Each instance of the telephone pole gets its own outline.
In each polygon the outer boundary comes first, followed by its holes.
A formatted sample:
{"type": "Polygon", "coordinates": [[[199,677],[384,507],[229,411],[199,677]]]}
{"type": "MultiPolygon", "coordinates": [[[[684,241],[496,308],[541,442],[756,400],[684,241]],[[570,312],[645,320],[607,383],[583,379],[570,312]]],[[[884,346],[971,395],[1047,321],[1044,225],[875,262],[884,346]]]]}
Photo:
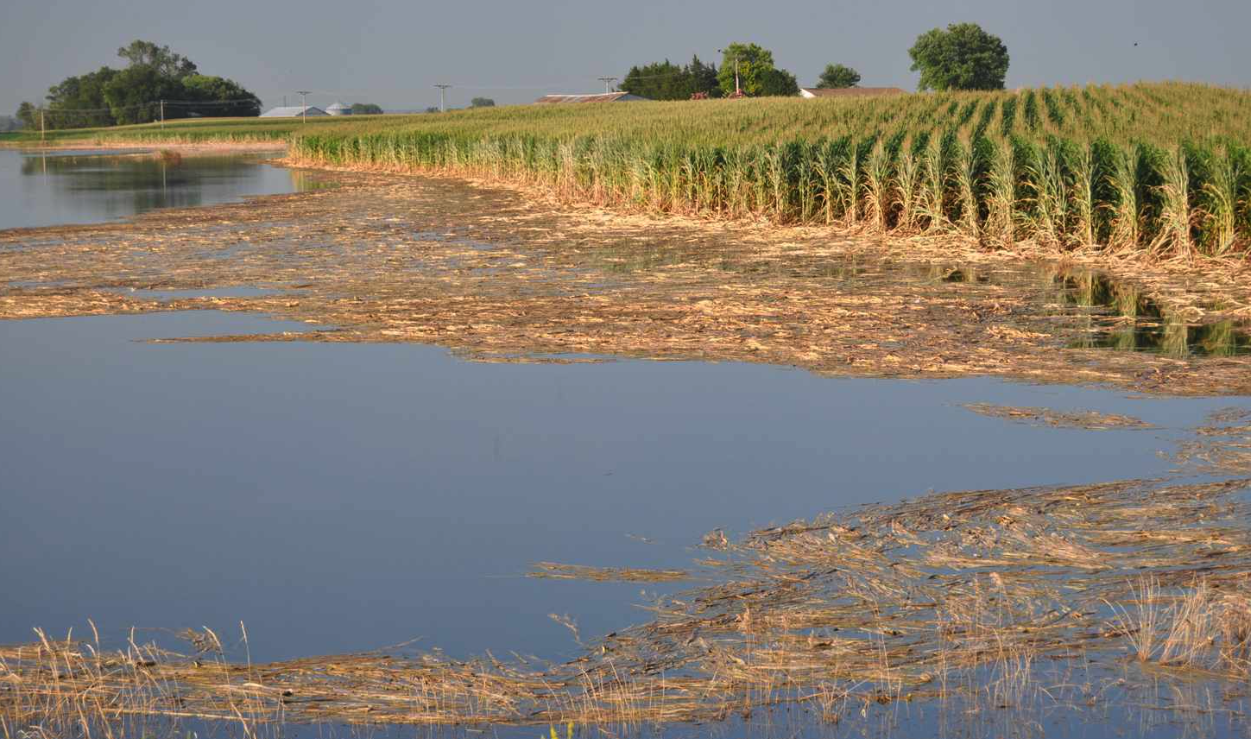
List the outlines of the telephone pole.
{"type": "Polygon", "coordinates": [[[307,119],[307,112],[306,95],[312,91],[295,91],[301,95],[302,101],[302,123],[306,125],[307,119]]]}
{"type": "Polygon", "coordinates": [[[160,104],[160,126],[162,130],[164,129],[165,117],[165,108],[164,110],[165,101],[161,99],[160,104]]]}
{"type": "Polygon", "coordinates": [[[45,143],[46,133],[45,113],[43,108],[40,108],[41,141],[41,144],[45,143]]]}
{"type": "Polygon", "coordinates": [[[433,86],[440,89],[440,111],[441,113],[446,111],[445,104],[445,90],[453,86],[446,84],[437,84],[433,86]]]}
{"type": "Polygon", "coordinates": [[[612,92],[611,87],[611,83],[615,82],[619,78],[613,77],[599,77],[598,80],[604,83],[605,87],[605,93],[607,94],[612,92]]]}

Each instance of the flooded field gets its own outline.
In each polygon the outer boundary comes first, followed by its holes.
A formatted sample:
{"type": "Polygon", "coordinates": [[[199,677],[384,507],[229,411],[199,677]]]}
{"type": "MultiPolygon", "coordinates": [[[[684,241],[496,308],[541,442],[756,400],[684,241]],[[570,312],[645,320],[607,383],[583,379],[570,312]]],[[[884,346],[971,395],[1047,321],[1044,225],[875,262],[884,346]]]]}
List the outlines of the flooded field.
{"type": "Polygon", "coordinates": [[[0,228],[33,227],[109,221],[161,208],[205,206],[241,200],[248,196],[302,191],[301,180],[290,171],[265,165],[263,155],[202,155],[172,158],[148,151],[122,152],[103,150],[53,150],[34,152],[0,149],[0,228]]]}
{"type": "Polygon", "coordinates": [[[0,231],[0,456],[8,533],[0,543],[0,644],[0,668],[8,677],[8,721],[37,720],[40,696],[106,695],[98,716],[156,717],[140,736],[222,719],[225,731],[256,736],[284,717],[295,732],[407,734],[373,725],[465,726],[507,736],[616,734],[805,736],[902,732],[941,725],[943,735],[1112,736],[1132,725],[1143,735],[1245,733],[1250,533],[1243,476],[1251,475],[1251,372],[1245,296],[1233,290],[1124,279],[1077,264],[1032,264],[967,256],[904,259],[884,244],[797,229],[783,233],[561,209],[511,192],[421,178],[300,172],[308,192],[193,210],[155,211],[123,223],[0,231]]]}

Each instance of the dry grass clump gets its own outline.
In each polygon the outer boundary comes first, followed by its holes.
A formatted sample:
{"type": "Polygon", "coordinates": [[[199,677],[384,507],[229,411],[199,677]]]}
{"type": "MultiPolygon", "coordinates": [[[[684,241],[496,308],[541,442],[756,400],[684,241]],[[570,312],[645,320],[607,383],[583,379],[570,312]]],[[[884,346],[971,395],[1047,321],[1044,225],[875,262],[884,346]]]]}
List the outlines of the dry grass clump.
{"type": "Polygon", "coordinates": [[[980,415],[1036,425],[1093,430],[1128,429],[1140,429],[1153,428],[1152,424],[1133,417],[1116,414],[1106,414],[1088,410],[1084,411],[1061,412],[1046,408],[1028,407],[1015,407],[984,403],[963,404],[964,408],[980,415]]]}
{"type": "Polygon", "coordinates": [[[1181,442],[1173,456],[1174,461],[1184,468],[1195,472],[1218,475],[1238,475],[1251,473],[1251,410],[1231,408],[1209,414],[1207,424],[1195,429],[1196,438],[1181,442]]]}
{"type": "Polygon", "coordinates": [[[683,570],[660,570],[636,568],[598,567],[547,562],[539,562],[534,565],[534,570],[526,575],[530,577],[544,579],[562,579],[575,580],[637,582],[672,582],[692,579],[690,573],[683,570]]]}

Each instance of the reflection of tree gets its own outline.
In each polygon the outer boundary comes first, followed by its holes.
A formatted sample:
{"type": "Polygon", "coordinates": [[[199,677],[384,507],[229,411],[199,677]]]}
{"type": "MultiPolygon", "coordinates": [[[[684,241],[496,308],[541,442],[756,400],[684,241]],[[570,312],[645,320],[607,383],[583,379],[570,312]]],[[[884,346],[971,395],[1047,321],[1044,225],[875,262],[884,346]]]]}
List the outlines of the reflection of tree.
{"type": "MultiPolygon", "coordinates": [[[[100,156],[59,155],[23,157],[21,167],[22,175],[44,177],[53,195],[88,213],[109,217],[142,212],[158,208],[199,206],[207,202],[224,202],[245,193],[258,193],[266,191],[256,185],[265,172],[264,165],[254,159],[229,156],[187,158],[176,162],[146,155],[100,156]]],[[[292,169],[291,183],[296,191],[308,189],[302,180],[312,179],[292,169]]]]}

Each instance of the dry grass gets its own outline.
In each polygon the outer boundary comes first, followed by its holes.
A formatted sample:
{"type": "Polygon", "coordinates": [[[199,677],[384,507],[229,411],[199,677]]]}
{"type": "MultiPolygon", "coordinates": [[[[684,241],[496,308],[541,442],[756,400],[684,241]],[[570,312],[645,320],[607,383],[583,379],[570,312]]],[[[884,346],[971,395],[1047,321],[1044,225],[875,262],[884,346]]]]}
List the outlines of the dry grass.
{"type": "Polygon", "coordinates": [[[1036,425],[1091,430],[1132,429],[1143,429],[1154,428],[1151,424],[1136,418],[1115,414],[1106,414],[1093,411],[1060,412],[1045,408],[1004,406],[986,403],[963,404],[964,408],[980,415],[1036,425]]]}
{"type": "Polygon", "coordinates": [[[1182,442],[1173,456],[1174,461],[1184,469],[1192,472],[1219,475],[1241,475],[1251,473],[1251,422],[1251,411],[1234,408],[1216,412],[1209,416],[1207,425],[1195,429],[1197,437],[1182,442]]]}
{"type": "Polygon", "coordinates": [[[683,570],[659,570],[622,567],[597,567],[547,562],[539,562],[534,565],[534,570],[526,575],[533,578],[600,581],[641,582],[674,582],[692,579],[690,573],[683,570]]]}

